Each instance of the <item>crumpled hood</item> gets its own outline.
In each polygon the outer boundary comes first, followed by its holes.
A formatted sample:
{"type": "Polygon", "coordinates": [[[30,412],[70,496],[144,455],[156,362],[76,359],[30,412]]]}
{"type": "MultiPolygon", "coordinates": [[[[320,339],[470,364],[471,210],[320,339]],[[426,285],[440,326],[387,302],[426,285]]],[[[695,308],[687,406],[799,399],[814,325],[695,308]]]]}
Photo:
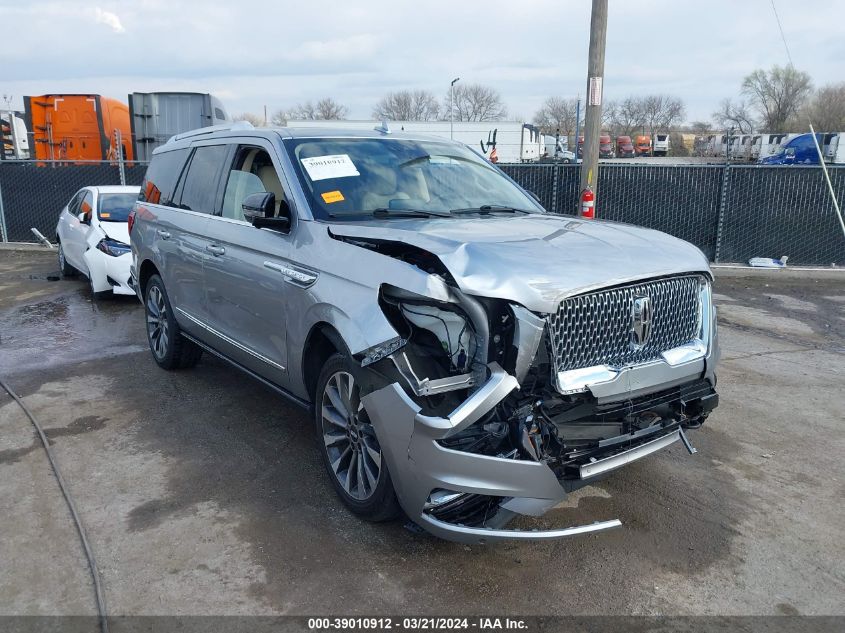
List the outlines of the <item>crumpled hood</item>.
{"type": "Polygon", "coordinates": [[[708,261],[700,250],[691,244],[658,231],[613,222],[587,221],[565,216],[536,214],[511,217],[491,216],[473,216],[464,218],[400,219],[331,224],[329,228],[332,235],[394,241],[413,245],[437,255],[453,276],[460,289],[467,294],[511,300],[537,312],[554,312],[562,298],[597,288],[647,278],[687,272],[709,272],[708,261]]]}
{"type": "Polygon", "coordinates": [[[128,224],[125,222],[115,222],[101,221],[99,225],[102,231],[111,239],[116,240],[128,245],[130,242],[130,238],[128,228],[128,224]]]}

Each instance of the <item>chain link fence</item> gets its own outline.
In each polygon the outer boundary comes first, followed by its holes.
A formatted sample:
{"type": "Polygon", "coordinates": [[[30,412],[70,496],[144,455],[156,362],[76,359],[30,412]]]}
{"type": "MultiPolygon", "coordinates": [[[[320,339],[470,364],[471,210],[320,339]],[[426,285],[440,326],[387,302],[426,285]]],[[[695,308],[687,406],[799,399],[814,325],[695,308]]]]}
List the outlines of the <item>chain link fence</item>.
{"type": "Polygon", "coordinates": [[[0,166],[0,237],[7,242],[28,242],[39,241],[32,231],[32,227],[54,242],[59,213],[77,191],[85,186],[112,185],[141,185],[146,169],[146,164],[138,163],[103,162],[77,163],[42,161],[1,161],[0,166]]]}
{"type": "MultiPolygon", "coordinates": [[[[744,262],[753,257],[778,257],[788,254],[790,263],[802,265],[845,266],[845,240],[820,167],[735,165],[645,165],[601,164],[599,172],[596,213],[597,218],[619,221],[660,230],[696,244],[712,262],[744,262]]],[[[501,169],[522,186],[536,193],[547,210],[568,215],[577,215],[580,165],[521,165],[501,164],[501,169]]],[[[845,167],[828,167],[838,200],[845,198],[845,167]]]]}
{"type": "MultiPolygon", "coordinates": [[[[743,262],[754,256],[773,257],[788,255],[791,263],[805,265],[845,265],[845,242],[820,167],[784,167],[725,165],[646,165],[609,163],[600,167],[596,211],[599,218],[629,223],[664,231],[697,245],[712,262],[743,262]]],[[[37,242],[31,228],[54,240],[58,213],[77,190],[86,185],[141,185],[147,165],[139,162],[100,162],[0,161],[0,237],[5,241],[37,242]]],[[[521,164],[501,164],[502,170],[525,188],[537,194],[546,210],[571,216],[577,213],[580,165],[521,164]]],[[[845,197],[845,166],[828,168],[838,199],[845,197]]]]}

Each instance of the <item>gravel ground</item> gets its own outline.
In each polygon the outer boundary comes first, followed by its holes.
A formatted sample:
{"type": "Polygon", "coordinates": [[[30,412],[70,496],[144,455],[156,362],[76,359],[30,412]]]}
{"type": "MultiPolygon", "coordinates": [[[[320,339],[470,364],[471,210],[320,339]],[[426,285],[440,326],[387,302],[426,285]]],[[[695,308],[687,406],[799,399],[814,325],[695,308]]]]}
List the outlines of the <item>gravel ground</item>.
{"type": "MultiPolygon", "coordinates": [[[[845,273],[719,274],[716,285],[723,356],[719,380],[721,405],[701,430],[689,434],[700,453],[690,457],[678,444],[575,494],[539,523],[564,525],[619,517],[623,528],[549,543],[465,547],[408,531],[401,522],[370,526],[349,515],[336,498],[318,460],[308,416],[258,384],[207,355],[195,370],[171,373],[157,369],[146,347],[141,306],[134,298],[109,298],[92,304],[86,282],[58,279],[54,253],[0,250],[0,374],[16,388],[45,427],[87,527],[100,567],[111,614],[351,614],[396,613],[658,614],[845,614],[843,415],[845,403],[845,273]]],[[[4,392],[0,397],[0,614],[93,614],[94,608],[90,579],[77,537],[42,450],[25,416],[4,392]]]]}

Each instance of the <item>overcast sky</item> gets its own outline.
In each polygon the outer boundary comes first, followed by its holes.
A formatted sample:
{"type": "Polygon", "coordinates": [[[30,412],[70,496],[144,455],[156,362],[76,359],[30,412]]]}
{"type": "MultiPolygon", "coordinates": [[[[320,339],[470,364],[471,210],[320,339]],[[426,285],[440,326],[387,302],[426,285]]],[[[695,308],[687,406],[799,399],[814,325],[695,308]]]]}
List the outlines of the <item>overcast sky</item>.
{"type": "MultiPolygon", "coordinates": [[[[429,89],[442,99],[452,78],[491,85],[500,91],[513,119],[530,119],[546,95],[573,96],[585,94],[590,0],[420,0],[416,2],[373,0],[299,1],[294,2],[141,0],[110,2],[1,0],[0,93],[14,95],[15,108],[22,109],[22,96],[49,93],[97,93],[125,100],[131,91],[194,91],[215,93],[232,113],[270,111],[330,95],[350,108],[350,118],[369,118],[373,104],[387,91],[411,88],[429,89]]],[[[737,95],[742,78],[755,68],[787,63],[769,0],[610,0],[605,77],[605,99],[659,92],[680,96],[687,105],[687,120],[708,119],[721,99],[737,95]]],[[[816,85],[845,80],[845,0],[775,0],[796,66],[810,73],[816,85]]]]}

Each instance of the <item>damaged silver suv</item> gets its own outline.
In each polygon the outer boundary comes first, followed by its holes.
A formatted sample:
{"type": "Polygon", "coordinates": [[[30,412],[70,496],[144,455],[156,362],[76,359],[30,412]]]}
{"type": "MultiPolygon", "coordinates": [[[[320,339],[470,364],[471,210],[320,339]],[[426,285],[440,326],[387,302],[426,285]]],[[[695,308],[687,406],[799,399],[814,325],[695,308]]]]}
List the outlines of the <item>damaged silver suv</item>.
{"type": "Polygon", "coordinates": [[[611,471],[681,440],[692,453],[683,429],[699,427],[717,404],[715,369],[718,347],[708,262],[696,247],[667,235],[638,227],[548,214],[533,197],[470,148],[441,139],[390,133],[386,125],[369,132],[259,129],[242,123],[179,134],[155,151],[130,224],[134,287],[145,308],[148,339],[154,360],[165,369],[192,367],[206,349],[313,412],[319,448],[334,489],[352,511],[371,520],[386,520],[403,511],[425,530],[447,539],[470,542],[561,537],[618,526],[619,520],[542,531],[509,529],[506,524],[517,515],[539,516],[561,502],[568,492],[597,481],[611,471]]]}

